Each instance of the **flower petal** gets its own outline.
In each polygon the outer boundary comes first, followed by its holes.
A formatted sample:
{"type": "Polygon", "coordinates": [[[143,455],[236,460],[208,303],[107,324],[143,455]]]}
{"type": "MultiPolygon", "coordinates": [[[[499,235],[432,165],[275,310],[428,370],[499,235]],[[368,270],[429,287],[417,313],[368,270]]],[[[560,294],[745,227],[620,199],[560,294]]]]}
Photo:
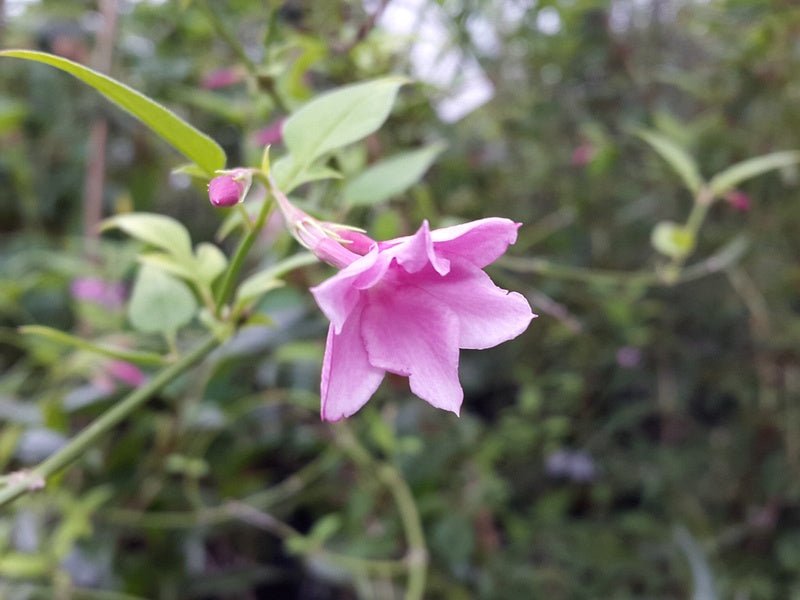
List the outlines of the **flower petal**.
{"type": "Polygon", "coordinates": [[[515,243],[517,236],[517,231],[521,224],[504,218],[487,218],[455,226],[434,230],[431,235],[437,255],[450,259],[457,258],[466,260],[480,268],[492,263],[504,253],[509,245],[515,243]]]}
{"type": "Polygon", "coordinates": [[[332,323],[329,328],[322,370],[321,393],[321,418],[327,421],[336,421],[350,416],[360,409],[377,389],[384,376],[384,370],[373,366],[369,362],[366,350],[360,334],[363,308],[359,306],[350,314],[340,333],[336,333],[332,323]]]}
{"type": "Polygon", "coordinates": [[[412,273],[418,272],[430,263],[440,275],[447,275],[451,263],[445,258],[438,256],[435,251],[428,222],[425,220],[414,235],[403,238],[401,242],[384,250],[384,254],[395,257],[397,261],[407,272],[412,273]]]}
{"type": "Polygon", "coordinates": [[[379,260],[380,255],[376,246],[366,255],[358,259],[335,275],[310,290],[321,310],[335,327],[336,333],[340,333],[346,320],[358,302],[361,288],[358,284],[360,279],[364,277],[377,280],[386,269],[383,263],[388,261],[379,260]],[[375,270],[380,271],[375,275],[371,274],[375,270]]]}
{"type": "Polygon", "coordinates": [[[401,286],[393,289],[375,290],[368,294],[362,321],[362,337],[366,347],[370,362],[374,367],[409,377],[411,391],[434,406],[458,414],[463,398],[463,392],[458,379],[458,319],[454,313],[419,287],[401,286]]]}
{"type": "Polygon", "coordinates": [[[519,293],[507,291],[496,286],[485,272],[466,263],[462,263],[453,267],[447,277],[439,277],[432,273],[423,279],[418,277],[415,283],[431,295],[439,300],[458,316],[459,324],[459,347],[466,349],[484,349],[492,347],[516,337],[526,330],[531,320],[535,317],[527,300],[519,293]]]}

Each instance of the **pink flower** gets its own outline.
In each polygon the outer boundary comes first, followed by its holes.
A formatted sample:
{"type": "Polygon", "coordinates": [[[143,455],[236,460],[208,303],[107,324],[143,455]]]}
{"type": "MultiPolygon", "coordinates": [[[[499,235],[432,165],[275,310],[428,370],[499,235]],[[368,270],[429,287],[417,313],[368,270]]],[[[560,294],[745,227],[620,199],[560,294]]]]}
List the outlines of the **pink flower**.
{"type": "Polygon", "coordinates": [[[114,379],[131,387],[139,387],[146,381],[146,377],[142,371],[135,365],[129,362],[120,360],[112,360],[107,367],[107,373],[114,379]]]}
{"type": "Polygon", "coordinates": [[[72,281],[70,288],[70,294],[76,300],[89,302],[101,305],[109,309],[113,309],[121,307],[125,299],[125,288],[120,282],[110,282],[94,277],[79,277],[72,281]]]}
{"type": "Polygon", "coordinates": [[[285,118],[279,118],[270,124],[254,133],[254,140],[257,145],[264,146],[276,144],[282,141],[282,131],[285,118]]]}
{"type": "Polygon", "coordinates": [[[572,154],[571,161],[571,165],[577,167],[585,166],[590,163],[596,154],[596,150],[594,146],[587,142],[585,142],[575,148],[572,154]]]}
{"type": "Polygon", "coordinates": [[[210,72],[204,75],[201,83],[201,87],[208,90],[213,90],[231,86],[242,81],[242,73],[232,68],[222,68],[210,72]]]}
{"type": "Polygon", "coordinates": [[[725,199],[732,208],[739,212],[748,212],[751,208],[751,200],[749,195],[739,190],[732,190],[725,195],[725,199]]]}
{"type": "Polygon", "coordinates": [[[248,169],[239,168],[226,171],[216,171],[220,174],[211,180],[208,185],[208,193],[211,204],[217,207],[229,207],[243,201],[248,192],[252,182],[252,172],[248,169]]]}
{"type": "Polygon", "coordinates": [[[362,407],[376,390],[387,372],[408,377],[411,391],[435,407],[459,413],[464,394],[458,378],[459,349],[486,349],[514,338],[525,331],[534,314],[524,296],[498,288],[482,269],[503,254],[516,240],[519,224],[504,218],[488,218],[431,232],[425,221],[415,235],[365,245],[365,235],[342,228],[336,230],[342,244],[321,237],[315,241],[329,253],[326,242],[339,246],[334,264],[346,265],[340,272],[311,290],[318,304],[330,321],[322,372],[321,395],[321,415],[324,420],[335,421],[352,415],[362,407]]]}

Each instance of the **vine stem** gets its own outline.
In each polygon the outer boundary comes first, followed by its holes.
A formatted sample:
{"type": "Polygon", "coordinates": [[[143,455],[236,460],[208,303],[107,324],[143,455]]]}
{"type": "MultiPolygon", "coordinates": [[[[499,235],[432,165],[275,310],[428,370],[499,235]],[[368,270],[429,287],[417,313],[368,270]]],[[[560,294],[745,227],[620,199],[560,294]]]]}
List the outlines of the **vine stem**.
{"type": "Polygon", "coordinates": [[[344,423],[333,428],[336,441],[345,452],[360,466],[371,468],[391,493],[398,510],[405,534],[407,546],[405,561],[407,567],[408,579],[405,600],[423,600],[426,582],[428,561],[428,552],[419,512],[409,486],[396,467],[386,462],[377,461],[358,440],[350,428],[344,423]]]}
{"type": "Polygon", "coordinates": [[[0,489],[0,506],[7,504],[28,492],[43,488],[48,478],[59,472],[83,454],[103,436],[168,384],[206,357],[220,342],[212,336],[171,365],[163,369],[146,384],[133,391],[98,418],[73,438],[63,447],[31,470],[15,473],[6,477],[7,484],[0,489]]]}
{"type": "Polygon", "coordinates": [[[261,231],[274,203],[269,196],[264,202],[256,218],[255,223],[246,232],[235,252],[222,284],[216,296],[216,312],[219,317],[222,308],[231,296],[239,274],[244,264],[244,262],[257,237],[261,231]]]}

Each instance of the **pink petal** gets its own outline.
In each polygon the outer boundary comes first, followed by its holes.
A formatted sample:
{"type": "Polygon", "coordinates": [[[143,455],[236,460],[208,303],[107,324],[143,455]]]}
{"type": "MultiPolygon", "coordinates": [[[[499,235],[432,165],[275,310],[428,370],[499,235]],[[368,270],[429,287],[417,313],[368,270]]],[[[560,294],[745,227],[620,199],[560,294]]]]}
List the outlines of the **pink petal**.
{"type": "Polygon", "coordinates": [[[411,391],[434,406],[458,414],[463,398],[463,392],[458,379],[458,319],[452,311],[418,287],[404,286],[388,290],[376,290],[369,293],[362,321],[362,337],[366,347],[370,363],[377,368],[409,377],[411,391]]]}
{"type": "Polygon", "coordinates": [[[360,409],[376,391],[384,376],[384,370],[371,366],[360,333],[363,308],[359,306],[346,321],[340,333],[336,333],[333,324],[329,328],[322,370],[321,395],[321,418],[327,421],[336,421],[350,416],[360,409]]]}
{"type": "Polygon", "coordinates": [[[424,221],[415,235],[404,238],[402,242],[383,251],[388,255],[395,257],[397,261],[407,272],[412,273],[418,272],[430,263],[440,275],[447,275],[450,265],[449,260],[439,257],[435,252],[428,221],[424,221]]]}
{"type": "Polygon", "coordinates": [[[515,243],[517,236],[517,230],[521,224],[504,218],[487,218],[455,226],[434,230],[431,235],[437,255],[451,259],[459,258],[470,262],[480,268],[492,263],[504,253],[509,245],[515,243]]]}
{"type": "Polygon", "coordinates": [[[357,303],[361,295],[359,283],[362,275],[367,278],[374,277],[371,272],[382,269],[384,273],[387,266],[381,264],[377,265],[379,255],[377,247],[366,255],[359,258],[335,275],[310,290],[321,310],[335,327],[336,333],[340,333],[346,320],[357,303]]]}
{"type": "Polygon", "coordinates": [[[424,281],[419,278],[416,283],[456,314],[459,324],[459,347],[467,349],[484,349],[492,347],[516,337],[526,330],[534,315],[528,302],[521,294],[504,290],[496,286],[484,272],[466,263],[453,268],[447,277],[440,277],[433,273],[425,277],[424,281]]]}

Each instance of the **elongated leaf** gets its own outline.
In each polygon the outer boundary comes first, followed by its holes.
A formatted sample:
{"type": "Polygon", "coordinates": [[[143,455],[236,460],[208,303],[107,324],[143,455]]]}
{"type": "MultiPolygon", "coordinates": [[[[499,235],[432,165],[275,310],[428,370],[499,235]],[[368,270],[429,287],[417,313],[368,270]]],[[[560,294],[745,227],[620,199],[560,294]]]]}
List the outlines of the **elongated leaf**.
{"type": "Polygon", "coordinates": [[[420,149],[400,154],[374,164],[364,171],[345,186],[344,193],[345,202],[351,205],[371,205],[380,203],[402,193],[421,179],[439,154],[444,150],[445,145],[437,143],[420,149]]]}
{"type": "Polygon", "coordinates": [[[361,139],[378,129],[388,116],[400,86],[407,82],[405,78],[389,77],[348,86],[326,93],[308,103],[287,119],[283,127],[283,139],[298,166],[308,165],[323,154],[361,139]]]}
{"type": "Polygon", "coordinates": [[[715,195],[721,195],[729,191],[745,180],[752,178],[772,170],[789,166],[800,162],[800,151],[782,151],[753,158],[735,164],[714,176],[709,183],[709,187],[715,195]]]}
{"type": "Polygon", "coordinates": [[[650,145],[673,169],[681,178],[689,190],[695,195],[703,185],[703,180],[695,161],[686,151],[670,139],[654,131],[640,130],[636,134],[650,145]]]}
{"type": "Polygon", "coordinates": [[[150,333],[168,333],[176,331],[192,319],[197,309],[197,303],[189,288],[182,282],[154,267],[143,265],[140,270],[134,286],[128,310],[128,316],[131,323],[138,331],[150,333]]]}
{"type": "Polygon", "coordinates": [[[151,213],[128,213],[115,216],[105,220],[102,224],[102,229],[119,228],[129,235],[141,241],[166,251],[175,257],[191,261],[192,257],[191,241],[187,229],[178,221],[170,217],[151,213]]]}
{"type": "Polygon", "coordinates": [[[226,160],[225,152],[214,140],[187,123],[175,114],[141,93],[105,75],[69,60],[43,52],[23,50],[0,51],[0,56],[24,59],[46,64],[67,72],[96,90],[108,99],[137,118],[173,147],[202,168],[210,175],[216,170],[224,168],[226,160]]]}

